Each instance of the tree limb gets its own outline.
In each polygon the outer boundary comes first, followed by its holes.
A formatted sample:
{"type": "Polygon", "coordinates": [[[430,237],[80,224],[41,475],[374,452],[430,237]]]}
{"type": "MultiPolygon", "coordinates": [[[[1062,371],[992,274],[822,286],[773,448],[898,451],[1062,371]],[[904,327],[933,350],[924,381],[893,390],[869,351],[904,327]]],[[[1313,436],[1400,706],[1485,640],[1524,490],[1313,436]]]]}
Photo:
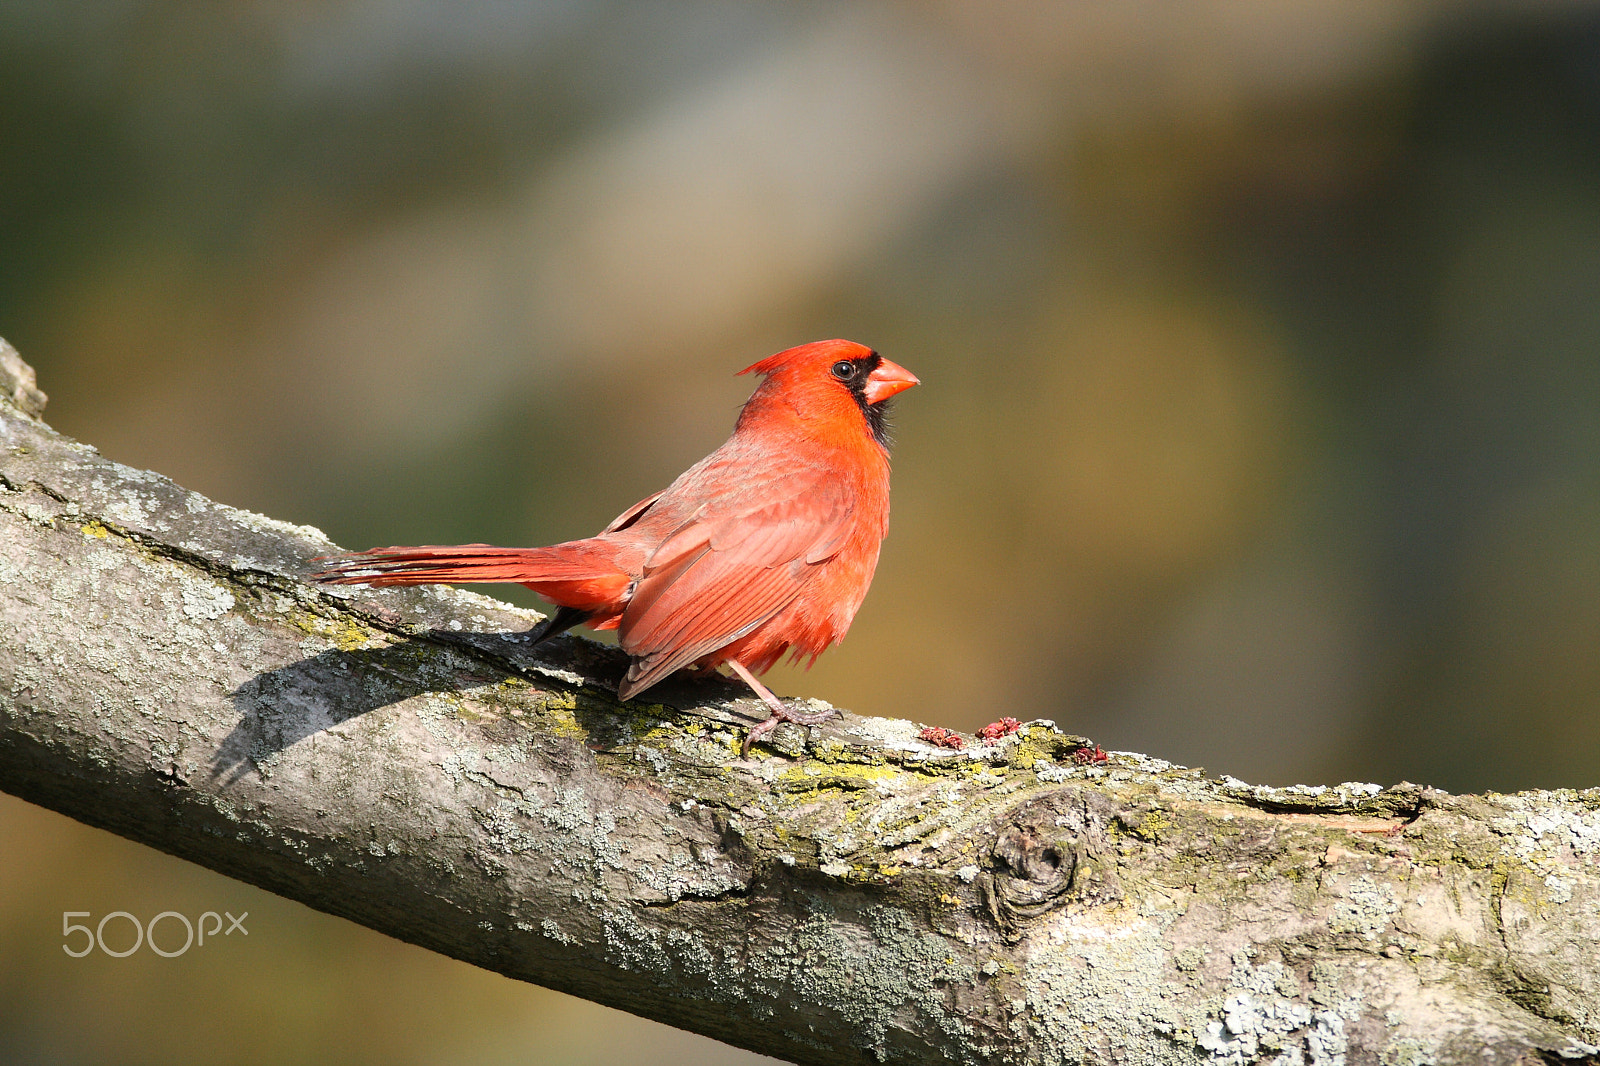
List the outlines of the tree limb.
{"type": "Polygon", "coordinates": [[[1482,1064],[1600,1060],[1600,790],[1456,797],[1416,786],[1261,789],[1129,753],[1080,764],[1089,744],[1042,721],[962,751],[923,742],[912,723],[844,715],[810,731],[786,724],[747,760],[738,756],[742,729],[765,711],[719,680],[669,682],[625,706],[613,694],[624,663],[612,649],[566,637],[530,651],[517,637],[537,616],[464,591],[318,588],[302,582],[309,558],[338,550],[320,533],[216,504],[157,475],[114,464],[38,422],[44,399],[16,353],[0,343],[0,788],[83,821],[459,959],[796,1062],[1482,1064]]]}

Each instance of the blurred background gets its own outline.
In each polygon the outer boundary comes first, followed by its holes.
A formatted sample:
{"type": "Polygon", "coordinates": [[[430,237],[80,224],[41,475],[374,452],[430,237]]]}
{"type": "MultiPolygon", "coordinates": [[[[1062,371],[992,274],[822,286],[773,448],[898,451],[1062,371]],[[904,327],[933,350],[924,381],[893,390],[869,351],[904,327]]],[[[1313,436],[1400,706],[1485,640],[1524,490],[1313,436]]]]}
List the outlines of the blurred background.
{"type": "MultiPolygon", "coordinates": [[[[535,545],[589,534],[722,441],[752,383],[733,372],[792,343],[842,335],[874,346],[923,378],[896,406],[894,521],[874,588],[848,639],[810,672],[774,671],[773,687],[866,712],[970,730],[1001,715],[1050,718],[1099,742],[1265,783],[1413,780],[1457,791],[1600,785],[1600,4],[1514,0],[1186,2],[578,0],[311,0],[206,4],[159,0],[13,0],[0,7],[0,331],[37,369],[56,428],[223,501],[322,528],[343,545],[478,541],[535,545]]],[[[0,1058],[7,1062],[755,1063],[748,1054],[433,956],[0,796],[0,1058]],[[176,959],[62,955],[59,913],[249,911],[248,933],[176,959]]]]}

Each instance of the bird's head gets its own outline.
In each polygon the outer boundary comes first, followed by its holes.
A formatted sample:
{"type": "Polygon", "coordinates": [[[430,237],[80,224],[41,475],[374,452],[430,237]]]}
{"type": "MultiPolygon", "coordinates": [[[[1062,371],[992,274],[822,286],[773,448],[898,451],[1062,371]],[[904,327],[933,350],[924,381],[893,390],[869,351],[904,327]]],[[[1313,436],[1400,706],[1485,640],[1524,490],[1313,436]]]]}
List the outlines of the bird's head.
{"type": "Polygon", "coordinates": [[[744,369],[741,374],[754,372],[768,376],[752,400],[767,392],[812,418],[847,418],[852,410],[859,412],[877,443],[887,446],[887,400],[896,394],[920,383],[915,375],[863,345],[848,340],[836,339],[809,343],[782,351],[744,369]]]}

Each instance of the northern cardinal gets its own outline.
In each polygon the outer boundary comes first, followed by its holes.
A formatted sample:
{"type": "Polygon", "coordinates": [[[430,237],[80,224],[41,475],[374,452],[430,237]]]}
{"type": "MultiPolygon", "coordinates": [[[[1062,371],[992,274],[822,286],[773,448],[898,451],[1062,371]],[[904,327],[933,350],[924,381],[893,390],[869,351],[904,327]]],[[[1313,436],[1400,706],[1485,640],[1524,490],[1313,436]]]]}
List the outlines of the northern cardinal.
{"type": "Polygon", "coordinates": [[[330,558],[314,580],[339,584],[396,585],[494,582],[523,583],[560,608],[530,634],[535,644],[579,624],[619,631],[619,645],[633,660],[617,692],[626,701],[682,667],[710,670],[726,663],[772,711],[746,738],[742,750],[783,721],[815,725],[833,712],[807,715],[790,710],[756,678],[785,654],[810,662],[845,635],[868,589],[889,519],[889,469],[885,417],[888,398],[919,383],[914,375],[861,344],[829,339],[784,350],[739,372],[766,375],[744,406],[729,440],[662,490],[627,509],[595,537],[536,548],[502,548],[485,545],[390,547],[330,558]]]}

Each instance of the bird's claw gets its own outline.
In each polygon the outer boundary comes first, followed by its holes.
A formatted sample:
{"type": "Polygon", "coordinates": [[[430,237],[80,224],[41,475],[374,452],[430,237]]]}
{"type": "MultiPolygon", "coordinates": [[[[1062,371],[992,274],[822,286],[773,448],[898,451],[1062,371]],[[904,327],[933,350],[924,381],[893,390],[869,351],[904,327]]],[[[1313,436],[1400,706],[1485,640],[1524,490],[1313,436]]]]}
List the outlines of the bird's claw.
{"type": "Polygon", "coordinates": [[[830,707],[823,710],[807,713],[799,712],[785,707],[779,716],[782,720],[802,725],[811,726],[820,724],[839,713],[836,709],[830,707]]]}
{"type": "Polygon", "coordinates": [[[741,751],[742,757],[748,757],[751,746],[757,740],[775,730],[783,721],[810,727],[820,724],[839,712],[832,708],[828,708],[822,711],[805,713],[792,710],[777,701],[770,705],[770,716],[751,727],[743,743],[741,751]]]}

